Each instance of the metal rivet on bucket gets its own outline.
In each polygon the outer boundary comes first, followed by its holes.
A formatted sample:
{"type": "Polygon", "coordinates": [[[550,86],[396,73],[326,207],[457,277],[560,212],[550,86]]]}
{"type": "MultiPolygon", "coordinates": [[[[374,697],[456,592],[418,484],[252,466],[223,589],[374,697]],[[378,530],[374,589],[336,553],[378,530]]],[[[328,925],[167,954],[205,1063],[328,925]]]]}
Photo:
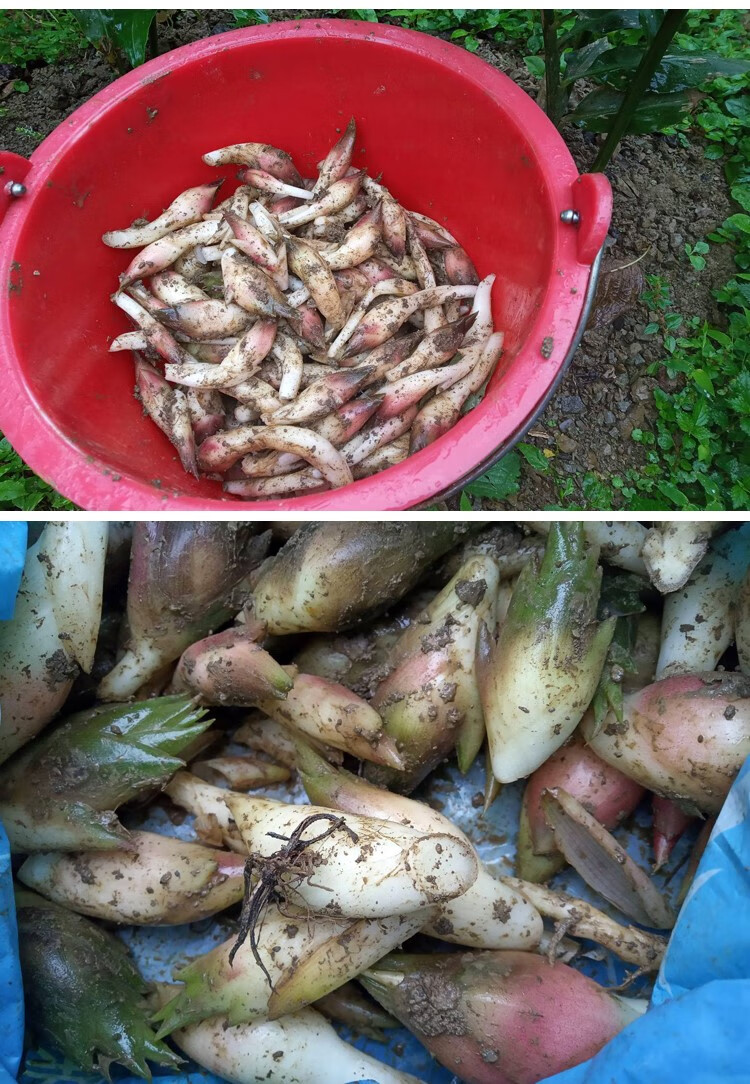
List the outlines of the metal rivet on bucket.
{"type": "Polygon", "coordinates": [[[561,212],[560,217],[561,221],[567,224],[572,224],[577,225],[580,221],[580,215],[578,211],[572,209],[568,209],[561,212]]]}
{"type": "Polygon", "coordinates": [[[6,184],[5,191],[12,197],[17,198],[23,196],[26,192],[26,186],[19,182],[10,181],[6,184]]]}

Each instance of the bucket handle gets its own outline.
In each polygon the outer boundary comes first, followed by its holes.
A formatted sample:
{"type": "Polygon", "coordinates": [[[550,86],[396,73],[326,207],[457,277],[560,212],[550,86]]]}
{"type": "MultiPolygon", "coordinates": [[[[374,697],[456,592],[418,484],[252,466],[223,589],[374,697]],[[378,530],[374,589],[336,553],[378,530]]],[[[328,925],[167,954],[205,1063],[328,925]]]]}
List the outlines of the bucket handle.
{"type": "Polygon", "coordinates": [[[0,223],[4,217],[10,204],[20,197],[25,196],[26,189],[23,183],[32,166],[31,161],[22,156],[9,151],[0,151],[0,223]]]}
{"type": "Polygon", "coordinates": [[[579,263],[591,265],[601,249],[607,234],[611,218],[613,201],[611,185],[603,173],[589,173],[580,175],[572,186],[572,213],[565,211],[563,220],[577,226],[577,254],[579,263]]]}

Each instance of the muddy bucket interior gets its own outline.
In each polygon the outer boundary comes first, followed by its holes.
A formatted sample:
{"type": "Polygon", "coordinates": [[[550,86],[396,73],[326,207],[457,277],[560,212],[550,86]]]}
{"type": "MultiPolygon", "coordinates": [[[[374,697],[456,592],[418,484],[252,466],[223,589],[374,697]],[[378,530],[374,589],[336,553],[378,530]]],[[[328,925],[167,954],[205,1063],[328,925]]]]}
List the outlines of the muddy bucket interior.
{"type": "Polygon", "coordinates": [[[0,351],[7,382],[0,409],[0,427],[32,468],[72,500],[88,509],[179,509],[397,510],[427,503],[483,470],[529,426],[564,372],[581,328],[595,260],[606,233],[611,207],[610,187],[601,175],[579,175],[564,142],[536,104],[503,74],[459,48],[414,32],[376,24],[317,20],[234,31],[176,50],[118,80],[77,111],[42,144],[29,162],[4,154],[5,180],[24,181],[26,194],[6,201],[0,236],[8,288],[0,302],[0,351]],[[432,216],[451,230],[473,259],[480,274],[496,273],[493,304],[496,329],[505,331],[505,352],[483,401],[440,440],[397,466],[341,489],[272,503],[229,501],[219,483],[186,475],[173,448],[134,400],[131,355],[107,353],[110,340],[128,328],[126,319],[109,300],[129,256],[101,244],[101,233],[157,214],[183,189],[226,174],[225,196],[236,182],[233,168],[211,169],[200,155],[223,145],[252,139],[290,150],[303,176],[315,176],[315,167],[352,115],[359,126],[354,164],[379,174],[404,206],[432,216]]]}

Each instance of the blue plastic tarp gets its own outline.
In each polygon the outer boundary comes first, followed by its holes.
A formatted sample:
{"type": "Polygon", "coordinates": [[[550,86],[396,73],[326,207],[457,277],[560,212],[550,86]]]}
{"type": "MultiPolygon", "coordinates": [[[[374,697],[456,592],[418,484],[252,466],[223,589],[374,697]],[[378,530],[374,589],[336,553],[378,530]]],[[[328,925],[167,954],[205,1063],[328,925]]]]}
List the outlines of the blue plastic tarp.
{"type": "MultiPolygon", "coordinates": [[[[628,1027],[589,1062],[548,1079],[547,1084],[712,1084],[722,1081],[750,1083],[750,762],[738,776],[720,815],[671,938],[648,1012],[628,1027]]],[[[0,825],[0,1084],[16,1079],[23,1037],[23,1010],[7,841],[0,825]]],[[[8,523],[0,525],[0,612],[6,619],[11,616],[25,549],[25,532],[8,523]]],[[[442,1084],[450,1078],[411,1036],[399,1035],[405,1044],[397,1062],[389,1045],[388,1060],[428,1083],[442,1084]]],[[[101,1078],[66,1070],[44,1055],[35,1055],[21,1080],[25,1084],[45,1079],[60,1084],[76,1084],[101,1078]]],[[[210,1074],[190,1070],[175,1074],[154,1075],[159,1084],[222,1084],[210,1074]]],[[[369,1039],[356,1043],[377,1058],[384,1048],[369,1039]]],[[[138,1084],[138,1080],[115,1074],[121,1084],[138,1084]]]]}
{"type": "Polygon", "coordinates": [[[21,581],[25,560],[28,529],[26,522],[3,522],[0,527],[0,620],[9,620],[13,615],[16,596],[21,581]]]}
{"type": "MultiPolygon", "coordinates": [[[[0,1084],[16,1080],[22,1051],[23,1033],[23,1002],[18,954],[17,935],[13,898],[9,848],[6,834],[0,822],[0,1084]]],[[[15,601],[23,570],[26,551],[27,527],[25,522],[7,522],[0,525],[0,620],[12,619],[15,601]]]]}

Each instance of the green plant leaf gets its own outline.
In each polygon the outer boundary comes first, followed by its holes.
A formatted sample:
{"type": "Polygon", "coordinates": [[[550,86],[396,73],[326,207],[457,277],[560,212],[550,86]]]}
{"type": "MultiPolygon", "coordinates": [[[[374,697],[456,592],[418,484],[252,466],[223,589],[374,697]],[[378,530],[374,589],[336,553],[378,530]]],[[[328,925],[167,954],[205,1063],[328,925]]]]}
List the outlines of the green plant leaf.
{"type": "Polygon", "coordinates": [[[585,474],[581,484],[581,488],[586,501],[586,507],[596,509],[610,509],[614,500],[614,494],[610,487],[594,473],[590,471],[585,474]]]}
{"type": "Polygon", "coordinates": [[[476,497],[481,497],[496,501],[501,501],[518,492],[521,468],[521,462],[517,453],[513,451],[505,455],[481,477],[465,487],[465,492],[476,497]]]}
{"type": "Polygon", "coordinates": [[[545,62],[542,57],[534,56],[524,56],[524,61],[529,72],[537,78],[543,78],[545,71],[545,62]]]}
{"type": "Polygon", "coordinates": [[[750,212],[750,185],[734,185],[731,189],[731,198],[740,205],[745,211],[750,212]]]}
{"type": "Polygon", "coordinates": [[[670,482],[659,482],[657,488],[678,508],[683,508],[688,507],[691,503],[685,493],[680,490],[677,486],[670,482]]]}
{"type": "Polygon", "coordinates": [[[743,233],[750,233],[750,215],[738,213],[731,216],[725,221],[724,226],[730,226],[743,233]]]}
{"type": "Polygon", "coordinates": [[[144,62],[150,27],[157,10],[82,9],[73,12],[87,39],[98,49],[106,53],[112,48],[121,52],[127,59],[131,67],[136,67],[144,62]]]}
{"type": "Polygon", "coordinates": [[[48,484],[32,473],[15,452],[7,440],[0,435],[0,511],[30,511],[37,508],[59,510],[75,510],[75,506],[55,492],[48,484]]]}
{"type": "Polygon", "coordinates": [[[5,504],[16,505],[19,500],[31,497],[35,504],[42,500],[43,493],[29,494],[27,484],[24,480],[13,480],[0,482],[0,506],[5,504]]]}
{"type": "Polygon", "coordinates": [[[545,474],[549,473],[550,466],[548,460],[540,449],[533,445],[526,443],[519,443],[518,450],[522,455],[531,468],[540,473],[545,474]]]}
{"type": "MultiPolygon", "coordinates": [[[[695,91],[681,91],[671,94],[646,94],[639,103],[632,117],[628,132],[632,134],[642,134],[657,131],[680,123],[691,109],[695,108],[701,96],[695,91]]],[[[624,98],[623,93],[603,87],[592,92],[583,99],[572,113],[565,118],[593,132],[607,132],[624,98]]]]}
{"type": "Polygon", "coordinates": [[[271,21],[267,11],[261,9],[230,9],[236,24],[239,28],[261,24],[267,24],[271,21]]]}
{"type": "Polygon", "coordinates": [[[144,62],[150,27],[157,11],[139,10],[132,9],[127,11],[112,11],[113,41],[124,53],[131,65],[135,67],[144,62]]]}
{"type": "Polygon", "coordinates": [[[750,95],[745,94],[739,97],[727,98],[724,102],[724,107],[729,114],[750,126],[750,95]]]}
{"type": "Polygon", "coordinates": [[[107,18],[108,12],[100,9],[80,9],[73,12],[75,18],[89,42],[97,46],[107,38],[109,21],[107,18]]]}
{"type": "Polygon", "coordinates": [[[662,22],[664,13],[663,10],[653,9],[644,9],[638,11],[639,23],[649,39],[654,37],[662,22]]]}
{"type": "Polygon", "coordinates": [[[674,92],[697,86],[719,77],[741,75],[750,71],[750,61],[723,57],[713,53],[702,53],[673,49],[670,53],[665,54],[651,82],[651,90],[661,93],[674,92]]]}
{"type": "MultiPolygon", "coordinates": [[[[606,83],[612,83],[619,89],[625,89],[629,78],[638,66],[645,50],[636,47],[623,45],[602,50],[592,61],[585,73],[586,78],[596,81],[600,80],[606,83]]],[[[566,81],[568,77],[568,72],[566,68],[566,81]]]]}
{"type": "Polygon", "coordinates": [[[729,404],[740,414],[747,416],[750,412],[750,371],[746,370],[738,374],[732,385],[732,394],[728,399],[729,404]]]}
{"type": "Polygon", "coordinates": [[[617,30],[640,29],[639,11],[635,10],[605,10],[600,12],[588,10],[579,10],[575,12],[576,20],[572,28],[560,39],[563,43],[575,40],[580,41],[588,34],[605,35],[617,30]]]}
{"type": "Polygon", "coordinates": [[[732,346],[732,341],[726,333],[716,329],[709,328],[706,332],[707,337],[720,345],[724,347],[731,348],[732,346]]]}
{"type": "Polygon", "coordinates": [[[706,371],[702,369],[695,369],[690,375],[695,384],[705,392],[712,397],[715,395],[714,385],[710,377],[706,371]]]}
{"type": "MultiPolygon", "coordinates": [[[[738,59],[723,57],[713,53],[701,53],[674,49],[663,57],[650,83],[650,92],[664,94],[697,87],[718,77],[740,75],[750,71],[750,62],[738,59]]],[[[628,81],[637,68],[645,52],[643,48],[629,45],[607,46],[607,39],[601,39],[569,56],[564,81],[569,83],[583,76],[596,81],[600,80],[621,90],[626,89],[628,81]],[[577,64],[579,55],[581,59],[580,71],[577,64]],[[601,42],[605,42],[604,48],[599,47],[601,42]]]]}
{"type": "Polygon", "coordinates": [[[607,37],[603,37],[567,54],[565,58],[565,72],[561,81],[566,85],[570,84],[591,72],[599,58],[605,53],[610,53],[614,51],[612,46],[607,37]]]}
{"type": "Polygon", "coordinates": [[[28,69],[35,61],[42,60],[48,64],[64,59],[75,59],[85,46],[79,25],[69,10],[6,10],[0,11],[0,63],[28,69]]]}

